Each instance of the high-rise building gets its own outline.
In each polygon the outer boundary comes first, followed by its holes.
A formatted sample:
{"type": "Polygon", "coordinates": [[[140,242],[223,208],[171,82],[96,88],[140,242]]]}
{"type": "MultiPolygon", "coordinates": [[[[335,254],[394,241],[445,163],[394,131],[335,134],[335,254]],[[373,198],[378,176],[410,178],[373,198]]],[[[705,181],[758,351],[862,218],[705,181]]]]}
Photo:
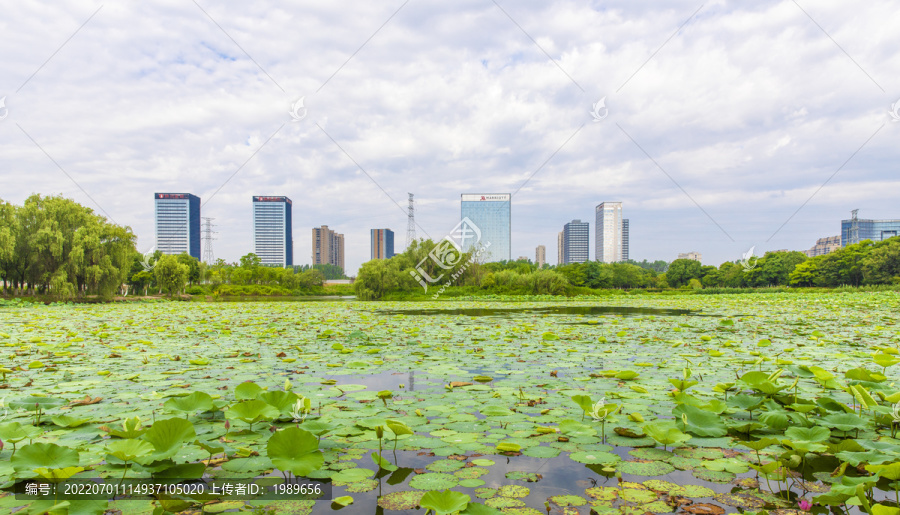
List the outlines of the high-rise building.
{"type": "Polygon", "coordinates": [[[370,229],[371,239],[371,259],[389,259],[394,256],[394,233],[389,229],[370,229]]]}
{"type": "Polygon", "coordinates": [[[622,224],[622,261],[626,261],[629,260],[629,219],[623,219],[622,224]]]}
{"type": "Polygon", "coordinates": [[[561,265],[565,264],[564,261],[564,232],[560,231],[558,234],[558,256],[557,265],[561,265]]]}
{"type": "Polygon", "coordinates": [[[287,266],[293,266],[292,211],[292,201],[286,196],[252,196],[253,214],[253,252],[260,258],[262,265],[287,266]]]}
{"type": "Polygon", "coordinates": [[[312,229],[312,247],[313,251],[312,258],[313,264],[329,264],[337,266],[344,270],[344,235],[335,232],[329,229],[326,224],[321,227],[312,229]]]}
{"type": "Polygon", "coordinates": [[[200,198],[194,195],[186,193],[155,193],[156,248],[164,254],[175,255],[186,252],[197,259],[201,259],[200,208],[200,198]]]}
{"type": "Polygon", "coordinates": [[[814,246],[808,250],[803,252],[809,257],[814,257],[830,253],[839,248],[841,248],[841,235],[837,235],[831,237],[819,238],[814,246]]]}
{"type": "Polygon", "coordinates": [[[582,263],[589,260],[589,222],[583,222],[580,220],[573,220],[572,222],[565,224],[563,232],[563,263],[567,264],[576,263],[582,263]]]}
{"type": "Polygon", "coordinates": [[[627,226],[622,217],[622,202],[605,202],[596,206],[595,237],[595,257],[597,261],[608,263],[621,261],[627,258],[627,243],[623,233],[627,226]]]}
{"type": "Polygon", "coordinates": [[[678,259],[685,259],[698,261],[702,261],[702,257],[701,253],[694,251],[686,253],[678,253],[678,259]]]}
{"type": "Polygon", "coordinates": [[[542,268],[546,262],[546,247],[543,245],[539,245],[536,247],[535,262],[538,268],[542,268]]]}
{"type": "Polygon", "coordinates": [[[487,248],[482,255],[483,262],[510,260],[511,252],[511,194],[461,194],[461,219],[468,219],[479,229],[481,236],[480,241],[475,244],[487,248]]]}
{"type": "Polygon", "coordinates": [[[896,236],[900,235],[900,219],[884,220],[858,219],[858,210],[853,210],[851,219],[841,221],[841,240],[842,246],[859,243],[864,240],[881,241],[896,236]]]}

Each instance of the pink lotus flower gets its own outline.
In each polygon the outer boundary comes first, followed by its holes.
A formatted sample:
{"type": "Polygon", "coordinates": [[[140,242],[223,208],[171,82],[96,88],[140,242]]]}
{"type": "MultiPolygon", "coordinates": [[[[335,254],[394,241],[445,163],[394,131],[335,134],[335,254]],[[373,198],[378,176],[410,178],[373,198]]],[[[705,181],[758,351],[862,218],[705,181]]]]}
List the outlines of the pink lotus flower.
{"type": "Polygon", "coordinates": [[[801,510],[805,511],[809,511],[813,505],[811,502],[805,499],[800,499],[798,503],[799,506],[801,510]]]}

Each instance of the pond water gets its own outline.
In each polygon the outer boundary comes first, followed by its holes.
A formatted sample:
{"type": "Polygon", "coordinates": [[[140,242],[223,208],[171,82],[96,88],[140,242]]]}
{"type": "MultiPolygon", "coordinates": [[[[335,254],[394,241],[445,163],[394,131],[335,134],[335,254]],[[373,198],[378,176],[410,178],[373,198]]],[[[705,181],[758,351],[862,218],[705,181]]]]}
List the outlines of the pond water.
{"type": "Polygon", "coordinates": [[[494,307],[417,308],[379,310],[378,313],[388,315],[402,315],[426,317],[440,315],[446,315],[476,317],[495,317],[522,314],[555,315],[611,315],[634,316],[650,315],[661,316],[701,316],[700,312],[687,309],[673,309],[642,307],[614,306],[584,306],[561,304],[547,304],[549,305],[510,307],[506,306],[494,307]]]}

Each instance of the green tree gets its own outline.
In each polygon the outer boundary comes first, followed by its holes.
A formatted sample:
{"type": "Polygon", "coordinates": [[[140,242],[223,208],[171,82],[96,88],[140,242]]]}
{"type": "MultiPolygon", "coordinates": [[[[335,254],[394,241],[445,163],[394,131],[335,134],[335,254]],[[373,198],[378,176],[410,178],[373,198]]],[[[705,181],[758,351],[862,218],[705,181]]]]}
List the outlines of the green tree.
{"type": "Polygon", "coordinates": [[[818,256],[799,263],[789,275],[789,284],[793,286],[814,286],[818,281],[819,266],[822,260],[822,256],[818,256]]]}
{"type": "Polygon", "coordinates": [[[20,208],[14,209],[15,220],[9,224],[9,209],[4,207],[0,216],[5,218],[14,240],[14,255],[0,255],[0,265],[3,269],[5,278],[21,289],[26,289],[30,294],[41,293],[64,299],[93,293],[101,298],[111,298],[128,277],[135,237],[129,228],[115,225],[72,200],[57,196],[44,197],[32,194],[20,208]]]}
{"type": "Polygon", "coordinates": [[[874,244],[871,240],[863,240],[862,242],[842,247],[824,256],[819,264],[818,285],[827,286],[839,286],[846,285],[859,286],[863,279],[863,262],[874,244]]]}
{"type": "Polygon", "coordinates": [[[669,265],[669,263],[663,260],[658,260],[651,262],[645,259],[639,262],[634,260],[627,260],[623,263],[631,264],[640,267],[644,269],[653,271],[657,274],[665,273],[669,265]]]}
{"type": "Polygon", "coordinates": [[[363,264],[354,283],[354,289],[361,300],[376,300],[382,298],[387,292],[408,287],[409,283],[404,277],[399,265],[399,261],[392,259],[387,260],[377,259],[363,264]]]}
{"type": "Polygon", "coordinates": [[[688,259],[675,259],[669,266],[666,272],[666,277],[668,284],[672,287],[677,288],[687,284],[692,279],[699,279],[701,276],[701,262],[688,259]]]}
{"type": "Polygon", "coordinates": [[[139,292],[146,296],[148,292],[147,291],[150,286],[153,282],[155,278],[153,274],[141,268],[138,272],[134,273],[130,279],[129,283],[136,293],[139,292]]]}
{"type": "Polygon", "coordinates": [[[753,269],[747,272],[747,278],[748,282],[751,286],[758,287],[781,285],[787,285],[790,281],[790,274],[794,271],[795,267],[809,258],[804,253],[796,251],[791,252],[768,252],[761,258],[757,262],[757,266],[753,269]]]}
{"type": "Polygon", "coordinates": [[[6,280],[11,279],[11,267],[15,257],[16,243],[16,206],[1,200],[0,201],[0,280],[6,280]]]}
{"type": "Polygon", "coordinates": [[[159,260],[153,270],[154,277],[161,290],[171,295],[183,293],[183,290],[186,284],[189,272],[189,266],[179,263],[176,257],[171,255],[164,255],[159,260]]]}
{"type": "Polygon", "coordinates": [[[178,262],[188,267],[188,274],[187,279],[190,285],[198,284],[200,281],[200,275],[201,269],[199,260],[185,252],[184,252],[176,256],[178,262]]]}
{"type": "Polygon", "coordinates": [[[862,261],[862,271],[866,283],[873,284],[889,284],[892,282],[900,282],[900,237],[894,237],[882,242],[877,243],[862,261]]]}

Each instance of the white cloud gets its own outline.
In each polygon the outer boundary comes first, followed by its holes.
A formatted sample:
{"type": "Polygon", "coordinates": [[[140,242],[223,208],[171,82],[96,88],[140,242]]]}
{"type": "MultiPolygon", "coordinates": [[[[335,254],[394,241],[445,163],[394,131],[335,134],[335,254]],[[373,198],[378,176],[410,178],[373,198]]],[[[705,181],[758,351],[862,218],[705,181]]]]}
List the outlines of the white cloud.
{"type": "Polygon", "coordinates": [[[791,1],[707,3],[668,43],[664,43],[701,4],[692,2],[499,2],[527,35],[490,1],[409,2],[363,48],[359,48],[403,3],[350,2],[336,4],[200,3],[227,35],[191,2],[106,4],[31,80],[17,89],[98,7],[30,2],[11,5],[0,22],[0,49],[5,57],[0,86],[11,115],[0,123],[0,197],[20,204],[30,193],[62,193],[90,206],[91,202],[16,126],[28,132],[117,222],[133,226],[143,248],[153,244],[153,191],[190,191],[207,201],[202,214],[217,217],[216,255],[233,261],[250,250],[250,195],[283,194],[294,199],[294,251],[298,264],[310,260],[310,227],[326,224],[346,234],[348,270],[368,259],[370,227],[394,228],[398,250],[405,240],[406,191],[417,193],[419,224],[438,239],[459,219],[459,194],[465,191],[516,191],[539,167],[544,166],[513,199],[513,256],[528,255],[541,243],[555,256],[556,234],[569,219],[592,220],[596,203],[621,199],[631,223],[632,257],[672,259],[679,251],[701,250],[707,263],[733,258],[745,242],[762,243],[862,145],[862,150],[770,241],[771,248],[808,248],[816,238],[837,233],[840,219],[859,206],[862,216],[896,217],[896,130],[886,112],[900,95],[900,57],[893,42],[900,1],[882,1],[852,6],[836,1],[799,4],[840,44],[840,48],[791,1]],[[606,95],[611,115],[601,123],[592,123],[591,104],[606,95]],[[287,110],[304,95],[309,116],[293,124],[287,110]],[[662,172],[619,128],[618,123],[666,172],[662,172]],[[727,236],[691,201],[692,197],[731,237],[727,236]],[[316,124],[320,125],[351,157],[346,156],[316,124]],[[214,197],[210,196],[243,165],[214,197]]]}

